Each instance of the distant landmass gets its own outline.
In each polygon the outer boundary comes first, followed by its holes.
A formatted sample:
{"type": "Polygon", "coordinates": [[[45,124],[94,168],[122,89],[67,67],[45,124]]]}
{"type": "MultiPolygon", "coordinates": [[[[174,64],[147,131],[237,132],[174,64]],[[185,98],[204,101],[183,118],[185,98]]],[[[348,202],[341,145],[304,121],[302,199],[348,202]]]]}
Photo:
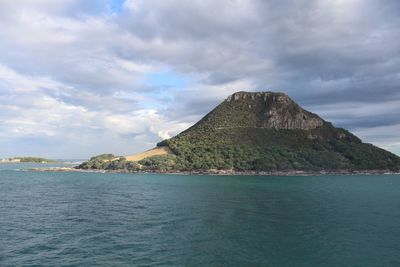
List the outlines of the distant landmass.
{"type": "Polygon", "coordinates": [[[1,158],[0,163],[56,163],[57,161],[44,158],[36,157],[14,157],[10,158],[2,159],[1,158]]]}
{"type": "Polygon", "coordinates": [[[284,93],[268,92],[237,92],[230,96],[194,125],[176,136],[158,143],[156,148],[136,155],[124,157],[117,157],[111,154],[106,154],[94,157],[78,166],[81,169],[89,169],[168,172],[182,171],[229,172],[294,172],[298,171],[309,172],[399,171],[400,167],[400,158],[394,154],[370,144],[364,143],[357,137],[345,129],[337,128],[317,115],[305,110],[297,104],[284,93]]]}

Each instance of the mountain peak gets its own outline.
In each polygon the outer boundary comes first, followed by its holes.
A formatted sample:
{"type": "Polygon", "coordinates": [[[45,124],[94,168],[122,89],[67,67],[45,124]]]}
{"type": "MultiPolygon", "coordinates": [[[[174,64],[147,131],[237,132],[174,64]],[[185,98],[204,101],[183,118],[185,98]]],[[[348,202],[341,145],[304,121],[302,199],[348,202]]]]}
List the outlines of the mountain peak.
{"type": "Polygon", "coordinates": [[[327,123],[317,115],[303,109],[284,93],[276,92],[247,92],[241,91],[231,95],[198,123],[208,125],[208,127],[221,128],[254,128],[277,129],[297,129],[308,130],[317,128],[327,123]]]}

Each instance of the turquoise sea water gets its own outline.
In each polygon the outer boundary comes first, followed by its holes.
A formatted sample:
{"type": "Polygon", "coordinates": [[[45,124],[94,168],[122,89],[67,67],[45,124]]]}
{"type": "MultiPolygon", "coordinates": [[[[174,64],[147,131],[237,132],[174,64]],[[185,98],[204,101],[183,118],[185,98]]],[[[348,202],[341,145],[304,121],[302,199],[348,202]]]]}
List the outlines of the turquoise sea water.
{"type": "Polygon", "coordinates": [[[14,164],[1,164],[0,169],[0,266],[215,266],[400,266],[400,175],[366,176],[284,177],[153,175],[108,174],[90,173],[60,173],[17,171],[14,164]]]}

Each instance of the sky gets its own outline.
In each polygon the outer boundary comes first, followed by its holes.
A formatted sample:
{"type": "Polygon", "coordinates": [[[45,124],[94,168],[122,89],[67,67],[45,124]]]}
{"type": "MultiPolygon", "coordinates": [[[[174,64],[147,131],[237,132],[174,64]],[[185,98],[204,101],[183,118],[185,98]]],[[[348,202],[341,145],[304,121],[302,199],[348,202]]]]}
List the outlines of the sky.
{"type": "Polygon", "coordinates": [[[335,125],[350,130],[365,142],[372,143],[400,155],[400,0],[197,0],[93,0],[0,0],[0,158],[16,156],[35,156],[83,159],[102,153],[128,155],[154,147],[157,142],[173,136],[193,124],[229,95],[237,91],[277,91],[284,92],[306,109],[318,114],[335,125]]]}

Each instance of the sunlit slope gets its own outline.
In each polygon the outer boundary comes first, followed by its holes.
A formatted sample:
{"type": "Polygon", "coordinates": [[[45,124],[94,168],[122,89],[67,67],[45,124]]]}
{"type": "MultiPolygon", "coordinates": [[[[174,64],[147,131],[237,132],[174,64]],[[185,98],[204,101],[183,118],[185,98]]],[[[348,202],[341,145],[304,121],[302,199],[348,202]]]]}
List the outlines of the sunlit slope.
{"type": "Polygon", "coordinates": [[[145,158],[154,156],[158,156],[172,154],[174,153],[168,148],[170,147],[157,147],[137,154],[126,156],[126,160],[131,161],[139,161],[145,158]]]}

